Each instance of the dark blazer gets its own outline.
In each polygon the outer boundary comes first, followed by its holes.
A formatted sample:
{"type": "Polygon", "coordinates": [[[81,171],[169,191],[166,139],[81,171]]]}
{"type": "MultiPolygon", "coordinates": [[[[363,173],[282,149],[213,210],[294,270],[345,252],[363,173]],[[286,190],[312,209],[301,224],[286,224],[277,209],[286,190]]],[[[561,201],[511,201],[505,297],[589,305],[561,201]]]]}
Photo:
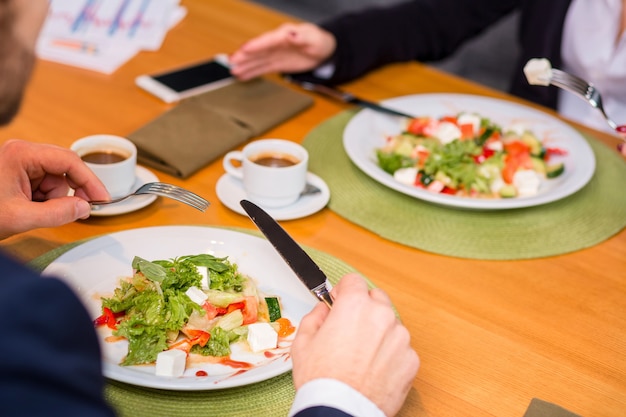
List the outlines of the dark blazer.
{"type": "Polygon", "coordinates": [[[104,380],[101,369],[99,345],[89,317],[83,306],[71,290],[62,281],[42,277],[0,254],[0,328],[3,334],[0,346],[0,415],[4,417],[13,416],[41,416],[62,415],[68,417],[97,417],[114,415],[103,399],[104,380]]]}
{"type": "MultiPolygon", "coordinates": [[[[510,92],[518,96],[552,108],[556,108],[557,89],[553,87],[529,86],[523,73],[523,67],[530,58],[543,57],[548,58],[556,68],[561,64],[560,46],[563,22],[571,0],[410,0],[392,6],[372,8],[339,16],[319,25],[334,34],[337,40],[337,49],[332,59],[336,66],[335,74],[329,81],[315,80],[332,84],[339,84],[349,81],[385,64],[415,60],[424,62],[440,60],[450,55],[465,41],[479,34],[492,24],[516,10],[520,11],[519,41],[521,52],[511,84],[510,92]]],[[[297,75],[303,77],[311,77],[309,73],[297,75]]]]}

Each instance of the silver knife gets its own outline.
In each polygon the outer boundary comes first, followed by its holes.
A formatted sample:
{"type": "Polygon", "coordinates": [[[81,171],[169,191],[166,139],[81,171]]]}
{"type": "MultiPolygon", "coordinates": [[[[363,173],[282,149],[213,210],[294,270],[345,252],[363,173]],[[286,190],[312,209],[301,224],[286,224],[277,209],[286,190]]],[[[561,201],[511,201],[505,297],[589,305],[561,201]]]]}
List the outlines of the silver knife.
{"type": "Polygon", "coordinates": [[[266,237],[289,266],[309,290],[321,301],[330,307],[332,306],[332,300],[326,283],[327,277],[313,260],[273,218],[261,208],[247,200],[241,200],[240,204],[254,223],[266,237]]]}
{"type": "Polygon", "coordinates": [[[312,91],[345,103],[355,104],[355,105],[391,115],[412,119],[417,117],[381,105],[374,102],[362,99],[355,96],[350,93],[342,91],[338,89],[306,81],[297,80],[287,76],[286,79],[308,91],[312,91]]]}

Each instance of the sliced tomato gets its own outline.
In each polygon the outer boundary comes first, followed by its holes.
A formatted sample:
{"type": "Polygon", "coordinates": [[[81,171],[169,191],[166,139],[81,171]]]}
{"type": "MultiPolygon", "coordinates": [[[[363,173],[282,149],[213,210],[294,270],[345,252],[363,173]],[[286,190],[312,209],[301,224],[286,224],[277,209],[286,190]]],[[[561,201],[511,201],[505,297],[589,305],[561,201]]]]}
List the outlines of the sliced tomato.
{"type": "Polygon", "coordinates": [[[444,116],[439,119],[442,122],[448,122],[452,123],[456,125],[458,121],[457,117],[453,116],[444,116]]]}
{"type": "Polygon", "coordinates": [[[245,305],[243,309],[242,308],[243,322],[244,325],[253,323],[258,320],[258,300],[256,296],[246,296],[244,301],[245,305]]]}
{"type": "Polygon", "coordinates": [[[407,132],[417,135],[424,135],[424,128],[430,124],[431,120],[429,117],[421,117],[419,118],[412,119],[407,127],[407,132]]]}
{"type": "Polygon", "coordinates": [[[504,144],[504,149],[508,154],[513,155],[526,154],[530,154],[530,147],[526,143],[519,141],[515,140],[515,141],[508,142],[504,144]]]}
{"type": "Polygon", "coordinates": [[[512,183],[515,172],[520,169],[532,168],[532,163],[530,151],[530,147],[526,143],[519,141],[512,141],[504,144],[504,148],[506,155],[504,160],[505,164],[502,173],[503,180],[508,184],[512,183]]]}
{"type": "Polygon", "coordinates": [[[518,168],[518,159],[511,155],[506,155],[504,161],[505,163],[502,172],[502,177],[505,183],[510,184],[513,182],[513,177],[518,168]]]}
{"type": "Polygon", "coordinates": [[[242,302],[238,302],[230,304],[227,308],[227,313],[229,313],[235,310],[243,310],[245,307],[246,304],[243,300],[242,302]]]}
{"type": "Polygon", "coordinates": [[[520,169],[527,169],[532,168],[532,163],[531,158],[529,153],[520,153],[516,154],[506,154],[504,161],[505,164],[502,173],[502,177],[506,184],[511,184],[513,181],[513,177],[515,173],[520,169]]]}
{"type": "Polygon", "coordinates": [[[206,317],[209,321],[210,320],[214,318],[220,314],[220,313],[217,307],[207,301],[205,301],[202,306],[206,313],[206,317]]]}
{"type": "Polygon", "coordinates": [[[473,139],[475,135],[474,134],[474,125],[471,123],[468,123],[464,124],[458,125],[461,132],[461,139],[464,140],[469,139],[473,139]]]}
{"type": "Polygon", "coordinates": [[[197,344],[204,347],[210,338],[210,333],[202,330],[194,329],[187,329],[183,328],[181,331],[186,334],[190,341],[191,345],[195,345],[197,344]]]}
{"type": "Polygon", "coordinates": [[[169,346],[170,349],[175,349],[182,350],[189,353],[191,349],[194,345],[199,345],[204,347],[208,342],[210,338],[210,333],[196,329],[184,328],[180,330],[186,335],[188,339],[182,339],[174,343],[169,346]]]}
{"type": "Polygon", "coordinates": [[[102,315],[96,318],[93,322],[95,326],[99,326],[106,325],[110,328],[115,330],[117,327],[117,318],[118,318],[124,315],[124,312],[117,313],[113,313],[111,309],[104,307],[102,315]]]}
{"type": "Polygon", "coordinates": [[[413,185],[417,187],[423,187],[423,185],[421,181],[422,175],[423,175],[422,172],[418,171],[415,178],[414,183],[413,185]]]}

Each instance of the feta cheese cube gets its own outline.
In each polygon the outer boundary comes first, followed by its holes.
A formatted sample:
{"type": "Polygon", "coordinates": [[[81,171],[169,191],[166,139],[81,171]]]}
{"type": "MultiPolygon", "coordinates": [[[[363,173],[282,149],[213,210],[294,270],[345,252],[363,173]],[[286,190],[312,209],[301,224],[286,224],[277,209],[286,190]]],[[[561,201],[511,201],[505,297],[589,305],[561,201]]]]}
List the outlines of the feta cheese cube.
{"type": "Polygon", "coordinates": [[[208,268],[203,266],[197,266],[196,268],[198,272],[201,276],[202,277],[201,282],[201,287],[206,289],[210,288],[210,281],[208,273],[208,268]]]}
{"type": "Polygon", "coordinates": [[[513,185],[517,188],[519,197],[526,196],[531,196],[537,194],[541,182],[541,178],[539,176],[535,171],[531,170],[519,170],[514,174],[513,179],[513,185]]]}
{"type": "Polygon", "coordinates": [[[461,137],[461,132],[459,128],[453,123],[449,122],[440,122],[434,134],[434,136],[438,138],[441,143],[446,144],[451,142],[461,137]]]}
{"type": "Polygon", "coordinates": [[[157,355],[156,366],[156,375],[160,376],[179,377],[183,375],[185,369],[187,353],[178,349],[173,349],[161,352],[157,355]]]}
{"type": "Polygon", "coordinates": [[[405,184],[410,185],[414,185],[415,183],[418,172],[417,168],[411,168],[400,168],[394,172],[394,179],[399,182],[405,184]]]}
{"type": "Polygon", "coordinates": [[[503,145],[502,141],[498,140],[493,140],[495,141],[490,141],[485,144],[485,147],[496,152],[504,150],[503,149],[503,145]]]}
{"type": "Polygon", "coordinates": [[[253,352],[259,352],[264,350],[276,348],[278,341],[278,334],[269,323],[253,323],[248,326],[248,331],[247,340],[250,347],[253,352]]]}
{"type": "Polygon", "coordinates": [[[205,304],[204,303],[208,298],[207,294],[205,293],[200,289],[198,287],[192,286],[185,293],[191,300],[197,304],[201,305],[205,304]]]}
{"type": "Polygon", "coordinates": [[[534,85],[538,85],[549,86],[552,76],[552,69],[550,61],[544,58],[535,58],[529,60],[526,64],[523,70],[529,84],[534,85]]]}

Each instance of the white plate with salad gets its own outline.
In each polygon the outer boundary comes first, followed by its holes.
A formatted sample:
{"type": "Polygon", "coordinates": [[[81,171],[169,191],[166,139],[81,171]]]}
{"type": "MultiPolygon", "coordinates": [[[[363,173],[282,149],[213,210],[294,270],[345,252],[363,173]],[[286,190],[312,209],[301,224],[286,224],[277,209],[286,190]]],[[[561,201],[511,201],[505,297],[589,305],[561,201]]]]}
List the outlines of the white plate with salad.
{"type": "Polygon", "coordinates": [[[470,209],[495,210],[530,207],[553,202],[575,193],[588,183],[595,171],[595,155],[582,135],[565,123],[547,113],[516,103],[487,97],[461,94],[418,94],[384,100],[384,104],[414,115],[421,120],[407,120],[378,113],[364,108],[350,120],[343,133],[344,148],[354,164],[371,178],[392,189],[422,200],[447,206],[470,209]],[[488,168],[471,167],[481,174],[472,173],[472,184],[467,186],[458,184],[464,179],[459,173],[445,171],[441,166],[442,161],[450,161],[450,154],[472,141],[471,159],[491,164],[488,168]],[[522,145],[532,149],[537,144],[537,155],[528,154],[518,169],[531,176],[532,189],[528,193],[528,176],[518,175],[514,181],[512,175],[507,176],[505,166],[516,158],[506,156],[514,148],[511,143],[519,144],[529,136],[540,143],[522,145]],[[398,162],[398,158],[389,166],[384,156],[380,158],[381,151],[401,154],[403,162],[398,162]],[[433,136],[440,142],[435,148],[421,140],[433,136]],[[400,142],[407,136],[412,137],[412,148],[400,142]],[[462,139],[469,125],[473,126],[473,133],[466,134],[469,141],[462,139]],[[413,162],[407,162],[409,155],[413,162]]]}
{"type": "MultiPolygon", "coordinates": [[[[152,261],[182,259],[187,256],[204,255],[220,260],[227,259],[229,263],[236,265],[236,272],[250,279],[254,286],[245,283],[246,288],[253,289],[254,293],[279,300],[280,315],[296,329],[302,317],[314,307],[316,301],[266,240],[250,234],[221,228],[186,226],[164,226],[136,229],[114,233],[93,239],[68,251],[56,259],[43,271],[43,275],[60,277],[71,286],[85,305],[95,324],[97,334],[102,346],[104,375],[114,380],[145,387],[185,391],[221,389],[251,384],[277,376],[292,369],[289,348],[295,332],[279,337],[276,349],[252,350],[244,339],[230,344],[230,354],[222,357],[207,357],[194,353],[187,356],[184,372],[180,377],[157,375],[155,363],[121,365],[130,355],[128,340],[112,333],[123,326],[120,318],[114,326],[103,325],[103,298],[113,300],[122,280],[135,283],[133,268],[139,258],[153,266],[152,261]]],[[[166,292],[165,280],[159,283],[162,293],[166,292]]],[[[227,315],[224,306],[222,315],[213,320],[219,320],[227,315]]],[[[258,307],[260,322],[263,308],[258,307]]],[[[204,307],[195,309],[204,314],[204,307]]],[[[144,279],[150,275],[144,269],[144,279]]],[[[215,280],[209,272],[209,280],[215,280]]]]}

